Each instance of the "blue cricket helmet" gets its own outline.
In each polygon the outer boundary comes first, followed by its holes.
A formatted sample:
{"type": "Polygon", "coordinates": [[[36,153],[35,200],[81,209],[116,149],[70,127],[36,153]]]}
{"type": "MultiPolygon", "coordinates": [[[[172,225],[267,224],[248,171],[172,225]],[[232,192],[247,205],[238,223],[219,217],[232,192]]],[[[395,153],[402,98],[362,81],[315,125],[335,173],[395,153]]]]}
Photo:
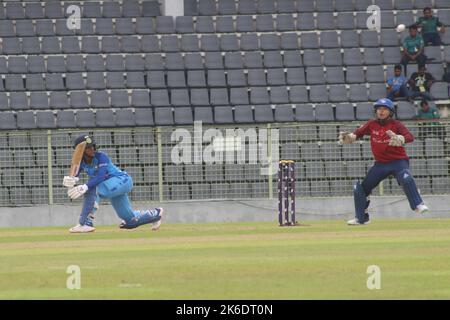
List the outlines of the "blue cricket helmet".
{"type": "Polygon", "coordinates": [[[87,142],[86,147],[93,146],[95,150],[96,148],[96,144],[94,139],[88,135],[86,134],[85,134],[78,136],[75,140],[73,146],[73,148],[76,148],[77,145],[85,141],[87,142]]]}
{"type": "Polygon", "coordinates": [[[373,104],[375,111],[377,108],[378,107],[384,107],[388,108],[393,114],[395,112],[394,108],[394,104],[393,103],[390,99],[386,98],[382,98],[378,100],[373,104]]]}

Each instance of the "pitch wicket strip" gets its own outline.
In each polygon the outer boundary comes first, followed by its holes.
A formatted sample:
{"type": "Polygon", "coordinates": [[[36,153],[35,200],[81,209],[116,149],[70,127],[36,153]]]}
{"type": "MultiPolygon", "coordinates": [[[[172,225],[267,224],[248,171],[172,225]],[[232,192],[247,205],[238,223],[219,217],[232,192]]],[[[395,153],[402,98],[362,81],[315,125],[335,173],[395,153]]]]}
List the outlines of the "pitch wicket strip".
{"type": "Polygon", "coordinates": [[[295,207],[295,161],[291,160],[279,160],[278,179],[278,218],[280,226],[296,226],[295,207]],[[290,201],[291,217],[289,217],[289,203],[290,201]],[[285,221],[283,224],[283,212],[285,221]],[[284,211],[283,208],[283,199],[284,201],[284,211]]]}

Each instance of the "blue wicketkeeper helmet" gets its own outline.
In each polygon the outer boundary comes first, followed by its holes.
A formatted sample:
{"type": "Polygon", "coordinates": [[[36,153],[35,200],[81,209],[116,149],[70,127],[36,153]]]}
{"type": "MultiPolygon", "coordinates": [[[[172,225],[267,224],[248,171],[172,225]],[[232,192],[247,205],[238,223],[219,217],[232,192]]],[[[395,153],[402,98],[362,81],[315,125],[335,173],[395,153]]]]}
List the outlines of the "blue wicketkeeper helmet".
{"type": "Polygon", "coordinates": [[[88,135],[79,135],[75,140],[73,146],[73,148],[77,148],[75,147],[82,142],[86,141],[87,142],[86,146],[88,147],[90,146],[94,147],[95,150],[96,148],[96,144],[93,138],[88,135]]]}
{"type": "Polygon", "coordinates": [[[393,103],[390,99],[384,98],[377,100],[374,105],[374,108],[376,111],[377,107],[384,107],[388,108],[391,112],[392,113],[394,113],[394,107],[393,103]]]}

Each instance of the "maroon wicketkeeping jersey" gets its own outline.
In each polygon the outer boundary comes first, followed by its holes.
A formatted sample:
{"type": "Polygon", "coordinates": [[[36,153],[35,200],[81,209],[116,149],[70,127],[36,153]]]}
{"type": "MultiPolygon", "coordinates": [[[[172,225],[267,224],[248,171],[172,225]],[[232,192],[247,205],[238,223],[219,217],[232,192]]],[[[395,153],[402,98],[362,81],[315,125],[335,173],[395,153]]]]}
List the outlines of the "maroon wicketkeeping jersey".
{"type": "Polygon", "coordinates": [[[403,124],[397,120],[391,119],[382,124],[377,120],[370,120],[359,128],[354,133],[358,139],[366,135],[370,135],[371,148],[375,159],[377,162],[386,163],[394,160],[409,159],[403,146],[398,147],[396,146],[389,146],[390,137],[386,133],[389,129],[396,134],[404,136],[406,143],[412,142],[415,138],[413,136],[403,124]]]}

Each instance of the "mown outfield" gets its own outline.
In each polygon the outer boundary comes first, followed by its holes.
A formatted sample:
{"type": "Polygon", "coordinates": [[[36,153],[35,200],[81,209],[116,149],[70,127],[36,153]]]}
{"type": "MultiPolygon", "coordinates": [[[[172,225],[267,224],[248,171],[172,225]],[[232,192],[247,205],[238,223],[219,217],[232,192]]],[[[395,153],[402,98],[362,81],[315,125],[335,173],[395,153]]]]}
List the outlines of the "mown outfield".
{"type": "Polygon", "coordinates": [[[450,299],[450,219],[421,219],[417,220],[374,220],[370,226],[348,227],[341,221],[311,221],[308,227],[280,228],[275,223],[163,224],[159,232],[151,232],[148,227],[132,231],[120,230],[115,226],[99,227],[94,234],[69,234],[65,228],[0,229],[0,299],[81,299],[298,299],[450,299]],[[81,269],[81,290],[66,289],[68,265],[78,265],[81,269]],[[378,265],[381,270],[381,290],[369,290],[366,285],[369,276],[366,272],[369,265],[378,265]]]}

